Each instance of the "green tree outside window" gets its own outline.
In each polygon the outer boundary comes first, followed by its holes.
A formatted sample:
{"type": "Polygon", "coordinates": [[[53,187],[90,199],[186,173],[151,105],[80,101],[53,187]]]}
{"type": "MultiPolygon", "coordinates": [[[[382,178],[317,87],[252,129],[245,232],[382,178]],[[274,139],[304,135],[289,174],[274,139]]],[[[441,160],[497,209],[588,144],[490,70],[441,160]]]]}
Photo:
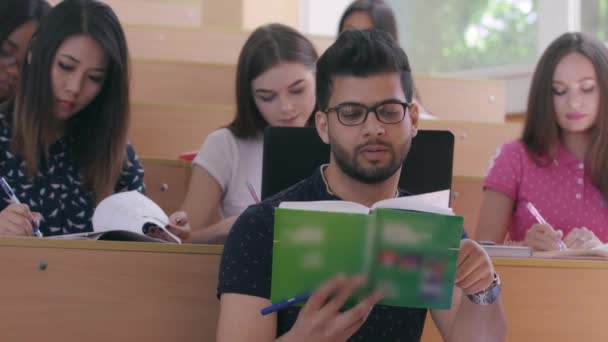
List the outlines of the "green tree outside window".
{"type": "Polygon", "coordinates": [[[414,69],[420,72],[431,73],[478,68],[499,65],[510,65],[533,64],[536,58],[538,5],[537,0],[387,0],[396,13],[400,35],[400,40],[412,62],[414,69]]]}

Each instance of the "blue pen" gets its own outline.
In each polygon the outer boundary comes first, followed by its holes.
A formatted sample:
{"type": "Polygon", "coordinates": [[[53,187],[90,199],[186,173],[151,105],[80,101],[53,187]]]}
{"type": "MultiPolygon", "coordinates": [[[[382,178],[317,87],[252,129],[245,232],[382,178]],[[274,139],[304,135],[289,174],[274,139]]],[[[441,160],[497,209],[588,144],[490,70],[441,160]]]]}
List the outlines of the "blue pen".
{"type": "MultiPolygon", "coordinates": [[[[21,203],[14,193],[14,192],[10,186],[7,182],[4,177],[0,177],[0,186],[1,186],[5,193],[9,198],[10,202],[14,204],[18,204],[21,203]]],[[[32,222],[33,230],[34,234],[38,237],[43,237],[43,236],[39,229],[38,225],[34,222],[32,222]]]]}
{"type": "Polygon", "coordinates": [[[296,296],[292,298],[276,303],[264,308],[260,311],[262,315],[266,315],[283,309],[294,304],[300,303],[307,300],[311,295],[310,291],[309,293],[304,293],[296,296]]]}

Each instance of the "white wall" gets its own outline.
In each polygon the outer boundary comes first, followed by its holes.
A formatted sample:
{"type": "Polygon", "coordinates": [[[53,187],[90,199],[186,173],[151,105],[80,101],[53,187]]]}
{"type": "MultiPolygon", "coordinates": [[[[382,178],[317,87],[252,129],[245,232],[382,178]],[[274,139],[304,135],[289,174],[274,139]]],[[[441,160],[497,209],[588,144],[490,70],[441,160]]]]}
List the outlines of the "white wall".
{"type": "Polygon", "coordinates": [[[333,36],[336,35],[338,27],[338,22],[343,12],[352,0],[300,0],[300,30],[308,34],[317,35],[333,36]]]}

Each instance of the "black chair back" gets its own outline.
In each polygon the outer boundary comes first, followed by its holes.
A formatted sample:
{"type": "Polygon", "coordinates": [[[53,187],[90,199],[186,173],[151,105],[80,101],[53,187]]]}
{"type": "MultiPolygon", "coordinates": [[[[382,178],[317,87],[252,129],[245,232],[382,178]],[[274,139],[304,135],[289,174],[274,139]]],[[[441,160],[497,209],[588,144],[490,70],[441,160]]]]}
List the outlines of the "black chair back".
{"type": "MultiPolygon", "coordinates": [[[[329,146],[322,142],[316,130],[310,127],[295,128],[291,127],[270,127],[265,130],[262,178],[262,198],[264,199],[312,175],[315,169],[329,160],[329,146]]],[[[417,136],[413,139],[411,148],[402,168],[399,187],[413,194],[419,194],[449,189],[451,188],[454,146],[454,135],[449,131],[419,130],[417,136]]]]}

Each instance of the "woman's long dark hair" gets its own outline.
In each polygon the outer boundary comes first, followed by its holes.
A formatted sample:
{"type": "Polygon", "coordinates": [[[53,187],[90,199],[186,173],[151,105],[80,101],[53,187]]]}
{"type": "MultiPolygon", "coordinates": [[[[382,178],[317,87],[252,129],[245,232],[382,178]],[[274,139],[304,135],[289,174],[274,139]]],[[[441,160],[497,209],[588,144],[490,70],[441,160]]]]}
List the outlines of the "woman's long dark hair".
{"type": "Polygon", "coordinates": [[[356,0],[349,5],[343,14],[339,22],[338,30],[338,34],[344,30],[344,21],[352,14],[356,12],[363,12],[368,14],[372,21],[375,28],[389,33],[395,41],[398,41],[398,34],[397,23],[393,12],[389,5],[382,0],[356,0]]]}
{"type": "MultiPolygon", "coordinates": [[[[39,23],[42,18],[50,11],[50,5],[44,0],[0,0],[0,57],[5,57],[4,45],[11,34],[21,26],[29,22],[39,23]]],[[[2,111],[12,110],[12,105],[11,101],[7,101],[0,106],[2,111]]],[[[0,102],[12,99],[13,93],[7,93],[5,98],[0,98],[0,102]]],[[[20,59],[16,67],[19,68],[22,61],[20,59]]]]}
{"type": "Polygon", "coordinates": [[[237,66],[236,79],[236,115],[232,122],[227,126],[236,137],[243,138],[251,138],[256,136],[266,128],[268,124],[261,114],[255,102],[252,92],[252,81],[266,71],[282,62],[292,62],[301,63],[315,71],[315,66],[318,56],[313,44],[304,36],[290,27],[280,24],[270,24],[259,27],[249,36],[240,53],[237,66]]]}
{"type": "Polygon", "coordinates": [[[551,157],[560,141],[560,128],[558,123],[553,100],[553,78],[555,70],[562,58],[571,53],[575,52],[584,56],[593,64],[597,79],[598,90],[600,98],[596,122],[591,132],[591,144],[588,150],[585,163],[593,184],[599,188],[604,197],[608,199],[608,105],[607,101],[608,91],[608,50],[603,43],[591,36],[580,32],[563,34],[551,43],[544,52],[537,64],[533,77],[528,98],[527,114],[521,141],[526,145],[528,150],[539,165],[546,162],[546,157],[551,157]]]}
{"type": "Polygon", "coordinates": [[[50,10],[50,5],[44,0],[2,0],[0,3],[0,43],[4,42],[12,32],[22,25],[30,21],[40,22],[41,18],[50,10]]]}
{"type": "Polygon", "coordinates": [[[119,177],[124,163],[129,119],[129,59],[125,35],[117,17],[109,6],[97,0],[65,0],[56,6],[41,23],[31,43],[28,60],[24,65],[16,97],[16,105],[13,117],[13,131],[12,150],[24,159],[28,176],[33,177],[41,166],[47,160],[49,147],[56,138],[56,132],[50,131],[51,123],[55,120],[49,110],[53,105],[51,81],[51,69],[57,50],[67,38],[79,35],[85,35],[95,40],[106,53],[109,61],[104,82],[98,95],[83,109],[68,120],[66,133],[70,146],[70,151],[75,159],[85,182],[85,186],[90,190],[97,202],[112,193],[119,177]]]}

